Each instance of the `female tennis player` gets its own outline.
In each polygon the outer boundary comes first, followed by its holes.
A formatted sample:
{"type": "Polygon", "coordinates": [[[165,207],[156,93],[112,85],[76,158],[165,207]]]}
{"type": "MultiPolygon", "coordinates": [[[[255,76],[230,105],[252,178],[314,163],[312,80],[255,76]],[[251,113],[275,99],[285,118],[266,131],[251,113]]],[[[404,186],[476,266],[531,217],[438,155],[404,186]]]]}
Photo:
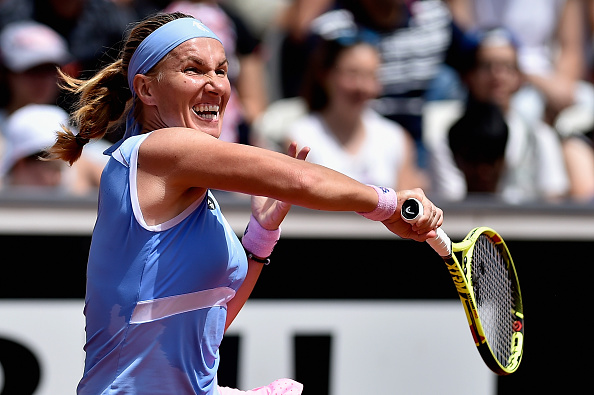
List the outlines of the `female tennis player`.
{"type": "MultiPolygon", "coordinates": [[[[93,233],[87,269],[85,371],[78,387],[78,394],[179,394],[224,395],[245,392],[218,386],[219,346],[225,331],[245,303],[280,236],[280,226],[292,203],[318,210],[353,211],[384,224],[393,233],[422,242],[436,235],[435,229],[442,224],[442,211],[431,203],[420,189],[396,192],[390,189],[364,185],[335,171],[304,161],[308,150],[292,146],[288,155],[218,140],[230,89],[227,73],[228,63],[221,42],[204,24],[186,14],[155,14],[137,24],[130,32],[120,58],[84,82],[63,76],[66,85],[81,96],[73,119],[79,133],[75,134],[65,126],[51,150],[52,158],[75,162],[87,141],[100,138],[121,119],[126,121],[125,137],[105,152],[111,156],[102,174],[97,221],[93,233]],[[241,243],[227,223],[210,189],[226,190],[252,195],[252,214],[241,243]],[[401,220],[399,208],[408,197],[422,201],[425,215],[413,226],[401,220]]],[[[301,394],[301,384],[286,378],[246,394],[301,394]]],[[[312,253],[303,250],[304,261],[312,253]]]]}

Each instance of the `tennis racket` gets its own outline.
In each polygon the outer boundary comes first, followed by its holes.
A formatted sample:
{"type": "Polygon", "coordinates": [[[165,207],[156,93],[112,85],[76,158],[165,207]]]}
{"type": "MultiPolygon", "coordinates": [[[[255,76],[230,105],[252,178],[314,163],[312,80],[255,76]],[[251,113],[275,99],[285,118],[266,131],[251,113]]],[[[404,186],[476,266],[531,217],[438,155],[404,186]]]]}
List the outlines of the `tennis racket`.
{"type": "MultiPolygon", "coordinates": [[[[524,320],[522,299],[517,275],[511,256],[503,239],[496,231],[487,227],[477,227],[469,232],[467,236],[459,243],[453,243],[441,228],[437,228],[437,237],[426,241],[443,259],[452,278],[465,311],[473,338],[480,354],[487,366],[498,375],[507,375],[516,371],[521,361],[523,352],[524,320]],[[459,253],[461,260],[455,254],[459,253]]],[[[401,215],[406,222],[413,223],[422,215],[423,207],[417,199],[409,199],[402,204],[401,215]]]]}

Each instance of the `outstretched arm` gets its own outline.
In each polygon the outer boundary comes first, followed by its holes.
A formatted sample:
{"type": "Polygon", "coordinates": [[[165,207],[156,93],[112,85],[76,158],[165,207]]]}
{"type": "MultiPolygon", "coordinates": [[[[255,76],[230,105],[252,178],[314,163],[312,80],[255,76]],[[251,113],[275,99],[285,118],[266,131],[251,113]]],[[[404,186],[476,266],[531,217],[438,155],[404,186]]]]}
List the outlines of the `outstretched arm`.
{"type": "MultiPolygon", "coordinates": [[[[283,202],[316,210],[335,211],[372,212],[378,204],[378,193],[372,188],[334,170],[276,152],[256,147],[224,142],[195,130],[178,128],[154,131],[141,145],[139,153],[139,171],[147,181],[149,193],[142,193],[147,202],[147,206],[169,207],[178,202],[182,196],[209,188],[243,193],[255,196],[265,196],[283,202]]],[[[400,219],[395,213],[391,218],[382,218],[389,230],[402,237],[423,241],[435,234],[433,226],[440,220],[442,214],[425,195],[421,189],[398,191],[397,208],[410,196],[422,202],[424,206],[424,215],[413,227],[400,219]]]]}

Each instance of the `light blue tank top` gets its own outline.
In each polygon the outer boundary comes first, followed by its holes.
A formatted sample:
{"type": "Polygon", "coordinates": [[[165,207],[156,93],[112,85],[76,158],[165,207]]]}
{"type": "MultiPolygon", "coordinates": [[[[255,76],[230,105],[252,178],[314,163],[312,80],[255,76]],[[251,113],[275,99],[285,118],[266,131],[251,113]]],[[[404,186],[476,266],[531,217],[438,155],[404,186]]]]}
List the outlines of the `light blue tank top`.
{"type": "Polygon", "coordinates": [[[138,149],[148,134],[128,138],[111,152],[111,157],[103,172],[99,196],[98,216],[92,238],[87,270],[87,287],[85,305],[86,327],[86,357],[84,375],[78,386],[78,394],[218,394],[216,375],[219,362],[219,346],[223,336],[226,317],[226,304],[234,295],[246,276],[247,262],[241,243],[221,213],[217,202],[210,192],[175,218],[157,226],[148,226],[142,217],[136,192],[136,176],[138,149]]]}

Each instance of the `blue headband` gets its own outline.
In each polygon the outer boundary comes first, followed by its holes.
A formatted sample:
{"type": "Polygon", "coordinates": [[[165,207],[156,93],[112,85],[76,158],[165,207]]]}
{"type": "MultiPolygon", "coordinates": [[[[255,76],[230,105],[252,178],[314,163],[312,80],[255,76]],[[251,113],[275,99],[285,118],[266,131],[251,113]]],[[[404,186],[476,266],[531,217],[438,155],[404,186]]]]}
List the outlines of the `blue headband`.
{"type": "MultiPolygon", "coordinates": [[[[211,38],[223,42],[212,31],[201,22],[193,18],[186,17],[171,21],[160,27],[150,34],[143,40],[135,51],[130,61],[127,77],[129,87],[134,98],[136,94],[133,87],[133,81],[136,74],[145,74],[151,69],[164,57],[172,50],[184,42],[194,38],[211,38]]],[[[126,118],[126,130],[122,140],[140,133],[140,127],[133,117],[134,110],[133,106],[126,118]]]]}
{"type": "Polygon", "coordinates": [[[130,61],[128,69],[128,84],[134,96],[133,79],[136,74],[145,74],[152,68],[167,54],[173,49],[188,40],[201,37],[208,38],[212,38],[222,42],[212,31],[201,22],[193,18],[180,18],[165,24],[157,29],[144,39],[135,51],[130,61]]]}

